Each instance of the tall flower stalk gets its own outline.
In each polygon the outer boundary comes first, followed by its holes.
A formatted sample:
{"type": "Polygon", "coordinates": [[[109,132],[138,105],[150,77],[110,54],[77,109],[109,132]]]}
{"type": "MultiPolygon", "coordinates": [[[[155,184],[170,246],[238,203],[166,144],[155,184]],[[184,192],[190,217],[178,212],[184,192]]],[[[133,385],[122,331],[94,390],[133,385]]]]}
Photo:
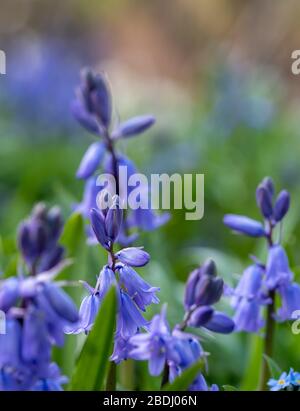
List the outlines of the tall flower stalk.
{"type": "Polygon", "coordinates": [[[275,191],[273,181],[267,177],[258,186],[256,192],[257,203],[264,220],[264,225],[260,222],[244,216],[228,214],[224,218],[224,223],[235,232],[257,238],[265,238],[267,244],[268,254],[265,265],[254,256],[254,263],[245,270],[237,286],[232,292],[232,304],[235,309],[235,316],[236,330],[257,333],[264,327],[264,355],[262,362],[259,389],[266,389],[266,385],[269,378],[269,371],[266,357],[272,357],[275,326],[276,321],[280,322],[292,319],[294,311],[300,309],[300,286],[293,281],[293,274],[290,269],[286,252],[281,244],[282,222],[289,209],[290,203],[290,194],[284,190],[275,197],[275,191]],[[277,295],[281,300],[281,306],[277,311],[275,306],[277,295]],[[262,311],[265,306],[265,319],[262,315],[262,311]],[[279,234],[275,240],[275,230],[279,234]]]}
{"type": "MultiPolygon", "coordinates": [[[[121,203],[126,202],[125,194],[129,195],[132,188],[128,186],[128,178],[138,172],[133,162],[123,154],[118,151],[117,146],[118,141],[127,139],[141,134],[150,128],[155,122],[155,118],[151,115],[142,115],[131,118],[123,122],[114,121],[112,99],[109,85],[104,74],[95,74],[85,69],[82,73],[82,80],[77,92],[77,96],[72,106],[73,115],[85,129],[98,137],[98,140],[90,145],[83,157],[76,174],[77,178],[85,180],[85,189],[83,199],[76,209],[89,220],[91,208],[97,208],[97,197],[105,187],[97,185],[97,172],[101,170],[114,177],[115,187],[109,187],[110,193],[119,196],[121,203]],[[127,182],[120,181],[119,166],[127,169],[127,182]]],[[[128,210],[124,216],[118,239],[119,243],[124,246],[132,244],[137,238],[138,234],[137,230],[143,230],[150,231],[165,223],[169,218],[169,213],[156,214],[150,209],[140,207],[135,210],[128,210]]],[[[89,226],[87,230],[89,242],[96,243],[94,233],[89,226]]]]}

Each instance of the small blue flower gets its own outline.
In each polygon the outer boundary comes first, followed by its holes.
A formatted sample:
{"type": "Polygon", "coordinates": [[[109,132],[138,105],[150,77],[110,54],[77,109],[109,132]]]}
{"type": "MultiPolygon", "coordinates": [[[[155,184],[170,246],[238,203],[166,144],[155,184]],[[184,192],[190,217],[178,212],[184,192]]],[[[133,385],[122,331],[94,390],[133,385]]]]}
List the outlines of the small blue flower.
{"type": "Polygon", "coordinates": [[[283,390],[289,386],[290,384],[290,379],[288,378],[288,374],[285,372],[283,372],[280,376],[278,380],[274,379],[270,379],[268,383],[268,387],[269,386],[271,391],[278,391],[283,390]]]}

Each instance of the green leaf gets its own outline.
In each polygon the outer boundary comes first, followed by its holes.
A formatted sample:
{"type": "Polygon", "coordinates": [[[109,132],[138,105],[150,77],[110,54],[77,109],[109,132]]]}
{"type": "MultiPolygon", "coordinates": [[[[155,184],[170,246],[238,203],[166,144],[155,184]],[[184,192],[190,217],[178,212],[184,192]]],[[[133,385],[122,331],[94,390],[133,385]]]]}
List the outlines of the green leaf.
{"type": "Polygon", "coordinates": [[[192,383],[195,379],[198,374],[202,370],[203,366],[203,360],[200,360],[188,368],[179,376],[171,383],[166,384],[163,388],[163,391],[184,391],[188,389],[188,388],[192,383]]]}
{"type": "Polygon", "coordinates": [[[229,385],[224,385],[222,386],[224,391],[239,391],[236,387],[229,385]]]}
{"type": "Polygon", "coordinates": [[[242,391],[249,391],[256,390],[257,386],[257,382],[259,381],[260,368],[263,351],[263,340],[260,336],[254,335],[248,335],[248,342],[247,346],[244,351],[248,353],[246,363],[244,369],[244,378],[243,378],[240,386],[242,391]]]}
{"type": "Polygon", "coordinates": [[[84,234],[83,221],[82,216],[78,213],[73,213],[67,221],[66,221],[63,232],[61,236],[61,243],[68,249],[68,253],[72,256],[76,253],[76,250],[80,247],[82,240],[82,235],[84,234]]]}
{"type": "Polygon", "coordinates": [[[271,377],[273,378],[277,378],[282,372],[281,368],[279,366],[272,358],[265,354],[262,355],[267,363],[270,373],[271,377]]]}
{"type": "Polygon", "coordinates": [[[109,357],[112,351],[113,339],[115,329],[116,313],[116,291],[114,287],[112,287],[104,299],[91,332],[89,333],[80,355],[73,375],[70,382],[69,388],[74,391],[79,390],[88,391],[97,391],[102,389],[109,361],[109,357]]]}

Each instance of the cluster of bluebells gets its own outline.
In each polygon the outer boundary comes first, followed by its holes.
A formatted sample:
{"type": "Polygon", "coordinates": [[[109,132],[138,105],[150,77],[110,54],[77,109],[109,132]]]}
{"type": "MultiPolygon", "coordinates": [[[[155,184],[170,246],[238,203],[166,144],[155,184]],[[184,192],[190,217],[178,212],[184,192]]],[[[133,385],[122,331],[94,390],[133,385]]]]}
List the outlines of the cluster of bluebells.
{"type": "Polygon", "coordinates": [[[269,380],[268,385],[269,386],[271,391],[300,391],[300,373],[296,372],[292,369],[290,369],[289,373],[285,372],[284,372],[280,375],[279,379],[275,379],[273,378],[269,380]]]}
{"type": "MultiPolygon", "coordinates": [[[[119,186],[129,183],[121,182],[119,176],[119,167],[126,167],[128,179],[138,171],[132,161],[117,151],[115,145],[118,140],[125,139],[141,134],[153,125],[155,121],[154,117],[150,115],[137,116],[118,124],[113,124],[113,109],[111,93],[106,79],[103,74],[94,75],[90,70],[84,70],[82,74],[82,81],[77,91],[77,97],[72,106],[72,110],[79,123],[89,132],[101,138],[89,146],[80,163],[76,176],[85,181],[85,188],[82,202],[77,206],[77,210],[88,219],[92,208],[97,208],[97,197],[103,189],[108,188],[97,184],[96,172],[101,167],[104,173],[114,176],[116,184],[115,188],[110,187],[110,193],[120,195],[121,202],[126,199],[122,198],[124,187],[119,186]]],[[[170,218],[167,213],[157,215],[152,210],[140,207],[127,213],[124,217],[118,238],[118,242],[124,246],[130,245],[137,237],[136,229],[150,231],[165,223],[170,218]]],[[[89,225],[87,231],[89,242],[96,243],[94,232],[89,225]]],[[[132,187],[128,187],[125,193],[130,194],[132,187]]]]}
{"type": "Polygon", "coordinates": [[[70,298],[61,288],[61,284],[53,280],[65,265],[63,258],[64,249],[57,244],[62,228],[62,222],[59,210],[55,208],[48,210],[44,205],[40,204],[34,208],[31,217],[20,225],[18,243],[25,264],[19,276],[6,279],[1,281],[0,292],[0,309],[5,313],[6,323],[5,334],[0,335],[0,390],[60,390],[67,379],[61,375],[58,366],[51,361],[51,350],[53,345],[62,346],[64,342],[64,330],[78,321],[78,314],[76,306],[70,298]]]}
{"type": "Polygon", "coordinates": [[[288,192],[284,190],[279,193],[276,198],[273,181],[267,176],[258,186],[256,192],[256,197],[257,203],[264,220],[264,225],[260,222],[244,216],[236,215],[225,215],[224,222],[229,228],[238,233],[257,238],[261,237],[266,239],[268,246],[268,254],[266,264],[260,262],[254,257],[254,263],[245,270],[237,286],[232,292],[232,304],[235,310],[234,320],[236,324],[236,331],[257,332],[264,326],[264,322],[262,314],[262,308],[270,304],[274,304],[276,293],[281,297],[281,306],[276,313],[272,314],[277,321],[285,321],[293,318],[293,312],[300,308],[300,286],[293,281],[293,274],[290,269],[288,258],[284,249],[280,242],[282,222],[289,209],[290,203],[290,196],[288,192]],[[274,241],[274,231],[278,226],[280,235],[278,241],[274,241]]]}
{"type": "MultiPolygon", "coordinates": [[[[185,311],[185,315],[182,323],[178,324],[171,330],[166,319],[166,308],[164,307],[161,313],[157,315],[152,319],[147,333],[138,333],[129,340],[132,347],[130,353],[130,357],[137,360],[148,360],[149,368],[149,373],[154,376],[158,376],[164,371],[171,383],[185,369],[201,359],[205,359],[206,354],[201,345],[198,337],[191,333],[185,331],[187,327],[201,328],[220,333],[227,334],[232,332],[234,328],[234,323],[228,316],[215,310],[213,305],[219,301],[223,293],[224,286],[223,280],[216,275],[216,268],[213,260],[208,260],[200,267],[193,271],[190,275],[186,286],[184,303],[185,311]]],[[[189,389],[198,391],[219,390],[216,385],[208,386],[203,376],[200,372],[189,389]]]]}
{"type": "Polygon", "coordinates": [[[83,300],[79,312],[79,321],[73,327],[69,327],[67,332],[76,334],[81,332],[88,333],[92,327],[99,308],[104,297],[111,286],[115,286],[117,291],[118,306],[117,323],[114,350],[111,359],[117,363],[128,358],[128,340],[142,328],[148,329],[148,323],[144,318],[142,314],[148,305],[159,302],[156,293],[160,288],[153,287],[141,278],[134,268],[144,266],[148,263],[150,258],[149,254],[140,247],[128,247],[115,252],[114,247],[121,229],[123,217],[123,211],[119,205],[119,199],[117,196],[110,198],[110,204],[109,208],[100,210],[95,208],[91,210],[91,225],[98,242],[108,253],[108,262],[102,269],[98,277],[95,287],[91,287],[88,283],[83,283],[88,291],[88,295],[83,300]]]}

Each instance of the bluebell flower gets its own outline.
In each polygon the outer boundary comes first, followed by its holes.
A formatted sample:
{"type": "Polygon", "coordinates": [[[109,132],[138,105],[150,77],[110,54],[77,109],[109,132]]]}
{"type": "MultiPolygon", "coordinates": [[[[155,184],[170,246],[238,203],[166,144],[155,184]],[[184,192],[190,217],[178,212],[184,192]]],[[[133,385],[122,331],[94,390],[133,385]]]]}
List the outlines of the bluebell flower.
{"type": "Polygon", "coordinates": [[[259,331],[264,324],[262,316],[262,305],[266,303],[263,298],[262,289],[264,270],[259,265],[255,264],[247,268],[244,272],[237,286],[233,292],[231,303],[235,310],[235,314],[233,319],[235,323],[235,330],[238,331],[254,332],[255,333],[259,331]]]}
{"type": "Polygon", "coordinates": [[[266,285],[268,289],[272,290],[282,285],[289,284],[293,277],[292,273],[289,266],[289,262],[285,251],[282,246],[278,245],[273,245],[275,246],[270,247],[268,253],[268,257],[266,267],[266,285]]]}
{"type": "Polygon", "coordinates": [[[125,288],[130,297],[131,297],[139,308],[144,312],[147,306],[153,303],[158,304],[160,300],[156,297],[155,293],[161,290],[157,287],[153,287],[141,278],[135,270],[128,266],[122,264],[118,267],[118,271],[120,276],[120,282],[125,288]]]}
{"type": "Polygon", "coordinates": [[[56,363],[51,363],[48,367],[47,371],[43,377],[35,383],[33,387],[32,386],[31,391],[63,391],[62,385],[67,384],[68,382],[68,378],[62,375],[61,374],[60,370],[56,363]]]}
{"type": "Polygon", "coordinates": [[[300,310],[300,286],[296,283],[291,283],[289,284],[280,286],[278,290],[281,298],[281,306],[278,310],[277,316],[280,321],[284,321],[289,320],[293,318],[293,312],[300,310]]]}
{"type": "Polygon", "coordinates": [[[116,332],[115,334],[114,341],[114,347],[113,352],[110,358],[111,361],[113,361],[118,364],[119,363],[130,358],[131,358],[131,354],[130,354],[133,348],[133,346],[131,343],[131,337],[124,338],[120,333],[116,332]]]}
{"type": "Polygon", "coordinates": [[[149,327],[149,333],[137,334],[130,338],[130,344],[134,347],[130,353],[130,357],[137,360],[148,360],[149,371],[150,375],[155,376],[160,375],[165,365],[166,361],[173,359],[171,343],[172,338],[166,318],[165,307],[160,314],[154,316],[149,327]]]}
{"type": "Polygon", "coordinates": [[[19,287],[20,283],[18,279],[14,277],[10,278],[9,278],[1,283],[0,284],[0,310],[4,311],[5,312],[9,310],[16,302],[19,297],[19,287]]]}
{"type": "Polygon", "coordinates": [[[143,317],[140,312],[133,300],[126,292],[120,289],[119,294],[119,304],[117,324],[117,332],[121,337],[125,339],[130,337],[134,335],[142,328],[147,329],[148,323],[143,317]]]}

